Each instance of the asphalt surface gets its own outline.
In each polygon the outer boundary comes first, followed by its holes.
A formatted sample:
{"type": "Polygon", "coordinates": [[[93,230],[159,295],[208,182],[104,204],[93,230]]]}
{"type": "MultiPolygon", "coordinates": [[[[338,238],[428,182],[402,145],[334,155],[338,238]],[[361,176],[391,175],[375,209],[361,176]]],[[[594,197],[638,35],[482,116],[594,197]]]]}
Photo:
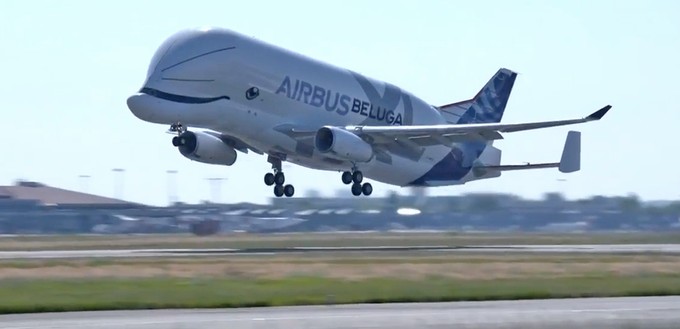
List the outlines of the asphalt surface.
{"type": "Polygon", "coordinates": [[[397,329],[406,328],[461,328],[492,329],[507,328],[519,329],[540,328],[553,329],[594,328],[601,329],[616,328],[635,329],[676,328],[680,327],[680,296],[669,297],[611,298],[477,302],[354,305],[334,306],[289,307],[201,310],[155,310],[54,313],[14,315],[0,316],[0,327],[5,329],[60,328],[190,329],[224,328],[235,329],[250,329],[305,328],[324,329],[357,328],[397,329]]]}
{"type": "Polygon", "coordinates": [[[459,246],[386,246],[364,247],[307,247],[273,248],[225,249],[140,249],[118,250],[61,250],[39,251],[0,251],[0,259],[57,259],[80,258],[124,258],[147,257],[184,257],[228,255],[265,255],[303,253],[362,252],[462,252],[527,253],[647,253],[680,254],[680,244],[619,244],[615,245],[509,245],[459,246]]]}

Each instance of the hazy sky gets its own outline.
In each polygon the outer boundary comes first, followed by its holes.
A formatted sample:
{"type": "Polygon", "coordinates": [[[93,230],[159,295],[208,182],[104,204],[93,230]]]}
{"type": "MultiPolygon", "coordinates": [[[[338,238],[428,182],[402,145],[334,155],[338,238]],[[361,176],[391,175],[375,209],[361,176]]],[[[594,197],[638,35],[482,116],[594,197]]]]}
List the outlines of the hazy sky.
{"type": "MultiPolygon", "coordinates": [[[[505,173],[501,178],[459,186],[430,189],[429,194],[457,194],[482,191],[512,192],[533,199],[548,191],[563,191],[569,198],[636,193],[644,199],[680,199],[679,149],[676,133],[680,122],[680,106],[677,102],[680,52],[680,2],[676,1],[351,1],[110,1],[5,1],[0,2],[0,106],[3,121],[5,145],[0,167],[0,184],[11,184],[18,178],[37,180],[53,186],[115,196],[113,168],[125,168],[123,199],[150,204],[165,204],[168,199],[167,169],[177,170],[178,195],[183,202],[197,202],[211,197],[208,177],[223,177],[221,201],[267,202],[273,191],[262,183],[262,175],[271,168],[263,155],[241,155],[232,168],[207,165],[184,159],[172,145],[165,126],[140,121],[126,108],[126,98],[141,87],[152,54],[166,37],[187,27],[214,26],[229,28],[290,49],[395,84],[436,105],[472,97],[500,66],[520,72],[502,122],[514,122],[581,117],[609,103],[614,107],[602,121],[576,126],[583,134],[582,171],[567,176],[552,169],[505,173]],[[77,176],[91,175],[86,187],[77,176]]],[[[496,145],[502,147],[504,164],[558,160],[568,127],[510,134],[496,145]]],[[[296,185],[296,196],[310,189],[318,189],[323,195],[351,194],[336,172],[315,172],[291,164],[284,166],[288,180],[296,185]]],[[[374,183],[375,196],[391,190],[407,193],[406,189],[374,183]]]]}

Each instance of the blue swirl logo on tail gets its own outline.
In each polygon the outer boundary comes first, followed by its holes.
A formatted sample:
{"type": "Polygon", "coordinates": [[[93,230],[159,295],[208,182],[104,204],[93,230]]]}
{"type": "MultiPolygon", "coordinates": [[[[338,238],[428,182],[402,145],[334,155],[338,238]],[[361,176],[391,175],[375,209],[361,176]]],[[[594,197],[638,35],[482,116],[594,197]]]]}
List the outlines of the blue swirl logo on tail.
{"type": "Polygon", "coordinates": [[[474,98],[470,106],[457,123],[461,124],[472,123],[497,123],[501,121],[517,75],[516,73],[506,69],[500,69],[487,83],[478,93],[474,98]]]}

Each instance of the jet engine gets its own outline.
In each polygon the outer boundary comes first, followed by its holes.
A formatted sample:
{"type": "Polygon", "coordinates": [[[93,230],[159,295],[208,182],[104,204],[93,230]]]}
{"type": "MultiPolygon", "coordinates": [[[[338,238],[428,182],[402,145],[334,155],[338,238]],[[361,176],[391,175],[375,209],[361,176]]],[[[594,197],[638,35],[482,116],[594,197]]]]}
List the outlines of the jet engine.
{"type": "Polygon", "coordinates": [[[358,136],[351,132],[340,128],[327,126],[319,129],[315,136],[315,146],[318,151],[325,154],[330,154],[336,157],[344,160],[348,160],[356,162],[366,162],[370,161],[374,154],[371,145],[366,142],[358,136]]]}
{"type": "Polygon", "coordinates": [[[217,164],[231,166],[236,160],[237,156],[236,152],[233,148],[226,144],[218,137],[202,132],[196,132],[186,131],[178,136],[174,137],[172,141],[173,145],[177,147],[182,155],[192,160],[210,164],[217,164]]]}

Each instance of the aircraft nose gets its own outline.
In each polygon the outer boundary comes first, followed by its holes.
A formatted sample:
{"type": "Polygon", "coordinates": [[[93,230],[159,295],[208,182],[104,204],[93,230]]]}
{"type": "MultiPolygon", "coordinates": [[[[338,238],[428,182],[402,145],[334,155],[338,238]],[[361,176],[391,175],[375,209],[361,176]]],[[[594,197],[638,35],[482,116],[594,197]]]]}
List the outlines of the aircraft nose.
{"type": "Polygon", "coordinates": [[[229,75],[228,62],[231,50],[235,49],[236,35],[231,31],[220,29],[192,29],[179,32],[164,41],[153,56],[149,65],[145,82],[139,92],[127,97],[127,105],[130,111],[138,118],[145,121],[156,123],[171,123],[186,119],[188,104],[200,104],[224,98],[229,99],[224,93],[219,84],[215,82],[229,75]],[[215,95],[212,97],[198,97],[194,95],[215,95]]]}
{"type": "Polygon", "coordinates": [[[148,95],[140,93],[137,93],[127,98],[127,105],[130,111],[138,118],[142,120],[147,121],[153,122],[153,110],[152,106],[153,99],[148,95]]]}

